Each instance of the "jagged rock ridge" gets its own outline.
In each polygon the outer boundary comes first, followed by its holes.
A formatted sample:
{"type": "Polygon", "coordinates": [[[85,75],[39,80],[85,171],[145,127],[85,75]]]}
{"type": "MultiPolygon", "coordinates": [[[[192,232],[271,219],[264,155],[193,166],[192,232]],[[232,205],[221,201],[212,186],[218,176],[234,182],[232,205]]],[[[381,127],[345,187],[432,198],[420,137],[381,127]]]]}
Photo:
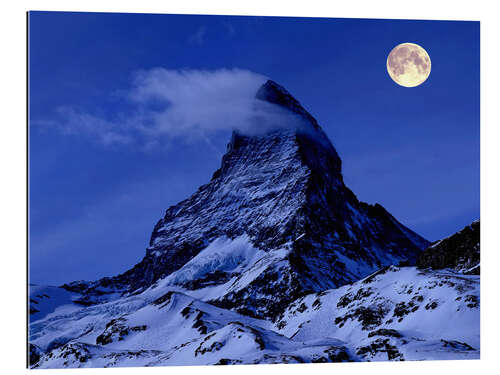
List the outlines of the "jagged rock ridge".
{"type": "Polygon", "coordinates": [[[480,275],[480,221],[478,220],[452,235],[433,244],[420,255],[417,261],[417,266],[421,268],[427,268],[440,269],[449,268],[462,273],[480,275]]]}

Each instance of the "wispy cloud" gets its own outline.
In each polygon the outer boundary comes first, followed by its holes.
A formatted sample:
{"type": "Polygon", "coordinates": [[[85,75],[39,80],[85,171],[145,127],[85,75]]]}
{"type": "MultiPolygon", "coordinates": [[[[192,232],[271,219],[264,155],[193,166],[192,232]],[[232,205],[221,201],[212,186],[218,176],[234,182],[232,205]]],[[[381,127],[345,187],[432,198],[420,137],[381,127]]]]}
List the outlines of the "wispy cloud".
{"type": "Polygon", "coordinates": [[[248,133],[256,133],[274,126],[289,126],[294,120],[289,114],[277,106],[255,100],[255,95],[259,87],[266,81],[266,77],[247,70],[237,69],[221,69],[212,71],[200,70],[172,70],[160,68],[135,72],[128,89],[121,93],[126,99],[124,110],[108,118],[69,106],[62,106],[56,110],[53,118],[34,121],[33,125],[49,126],[66,135],[86,136],[98,143],[107,146],[133,145],[142,149],[150,149],[178,138],[188,141],[204,141],[210,143],[210,137],[219,131],[236,129],[248,133]]]}
{"type": "Polygon", "coordinates": [[[61,133],[66,135],[89,136],[97,142],[105,146],[119,144],[121,145],[133,143],[134,139],[124,128],[115,123],[80,110],[71,107],[61,106],[56,109],[53,119],[37,120],[33,121],[33,125],[52,127],[56,129],[61,133]]]}
{"type": "Polygon", "coordinates": [[[159,68],[151,70],[138,72],[135,76],[133,87],[129,94],[129,98],[137,107],[141,108],[140,115],[141,124],[148,124],[142,129],[145,134],[191,137],[200,137],[215,131],[241,127],[251,114],[253,98],[260,85],[265,81],[265,77],[245,70],[234,69],[229,71],[225,69],[213,71],[192,70],[180,71],[159,68]],[[152,102],[156,104],[157,110],[143,110],[151,107],[152,102]]]}

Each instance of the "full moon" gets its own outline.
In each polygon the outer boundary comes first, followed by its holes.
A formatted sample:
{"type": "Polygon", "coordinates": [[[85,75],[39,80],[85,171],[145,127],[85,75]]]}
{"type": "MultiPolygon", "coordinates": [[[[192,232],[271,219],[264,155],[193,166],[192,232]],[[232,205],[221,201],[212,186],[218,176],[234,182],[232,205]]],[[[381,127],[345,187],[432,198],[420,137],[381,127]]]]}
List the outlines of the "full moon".
{"type": "Polygon", "coordinates": [[[418,45],[413,43],[402,43],[393,48],[389,54],[387,60],[387,70],[391,78],[398,84],[405,87],[415,87],[423,83],[429,76],[431,69],[431,61],[429,56],[425,49],[418,45]]]}

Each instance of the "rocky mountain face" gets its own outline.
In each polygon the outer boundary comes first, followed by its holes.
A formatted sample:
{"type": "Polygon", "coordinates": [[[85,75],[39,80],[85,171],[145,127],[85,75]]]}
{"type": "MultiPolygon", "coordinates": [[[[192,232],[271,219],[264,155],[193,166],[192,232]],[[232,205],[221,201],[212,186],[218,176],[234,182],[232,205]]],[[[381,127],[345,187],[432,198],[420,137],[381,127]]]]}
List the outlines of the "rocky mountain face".
{"type": "Polygon", "coordinates": [[[230,281],[245,279],[245,283],[210,301],[214,304],[258,317],[276,317],[290,301],[307,293],[337,287],[355,281],[383,266],[404,261],[414,264],[419,254],[429,243],[400,223],[381,206],[363,203],[345,186],[341,171],[341,161],[335,149],[315,119],[282,87],[269,80],[256,93],[256,105],[265,104],[288,114],[275,120],[291,124],[279,124],[262,134],[249,136],[234,132],[221,164],[209,183],[200,187],[191,197],[169,208],[162,219],[155,225],[145,257],[132,269],[117,277],[104,279],[94,283],[76,283],[64,286],[71,291],[86,291],[89,303],[97,298],[102,287],[135,292],[143,290],[183,267],[216,240],[246,238],[251,246],[262,251],[266,258],[265,266],[250,274],[213,268],[199,279],[178,286],[199,289],[206,285],[225,284],[230,281]]]}
{"type": "MultiPolygon", "coordinates": [[[[130,270],[120,275],[91,282],[79,281],[57,287],[31,285],[29,337],[31,367],[37,368],[324,362],[387,360],[479,358],[479,276],[456,272],[458,265],[469,264],[463,256],[444,270],[420,269],[413,266],[427,257],[429,242],[401,224],[381,206],[360,202],[343,182],[340,157],[314,118],[284,88],[269,80],[258,91],[255,102],[273,110],[280,122],[260,133],[251,135],[234,132],[220,167],[209,182],[187,199],[170,208],[155,226],[144,258],[130,270]]],[[[464,235],[452,240],[446,249],[465,249],[475,241],[464,235]]]]}
{"type": "Polygon", "coordinates": [[[441,269],[448,268],[460,273],[480,275],[480,224],[479,220],[465,227],[465,228],[449,237],[448,237],[433,244],[428,248],[418,257],[417,264],[418,268],[424,268],[441,269]]]}

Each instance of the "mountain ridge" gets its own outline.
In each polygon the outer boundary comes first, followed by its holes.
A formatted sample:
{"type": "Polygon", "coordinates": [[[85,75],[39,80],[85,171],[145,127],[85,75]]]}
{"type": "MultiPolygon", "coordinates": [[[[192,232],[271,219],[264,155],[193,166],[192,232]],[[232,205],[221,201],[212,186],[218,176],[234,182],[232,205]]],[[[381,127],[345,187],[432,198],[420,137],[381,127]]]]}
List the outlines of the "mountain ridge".
{"type": "Polygon", "coordinates": [[[476,220],[459,231],[448,237],[434,243],[421,253],[417,260],[417,266],[420,268],[425,268],[440,269],[449,268],[462,273],[480,275],[480,221],[476,220]]]}

